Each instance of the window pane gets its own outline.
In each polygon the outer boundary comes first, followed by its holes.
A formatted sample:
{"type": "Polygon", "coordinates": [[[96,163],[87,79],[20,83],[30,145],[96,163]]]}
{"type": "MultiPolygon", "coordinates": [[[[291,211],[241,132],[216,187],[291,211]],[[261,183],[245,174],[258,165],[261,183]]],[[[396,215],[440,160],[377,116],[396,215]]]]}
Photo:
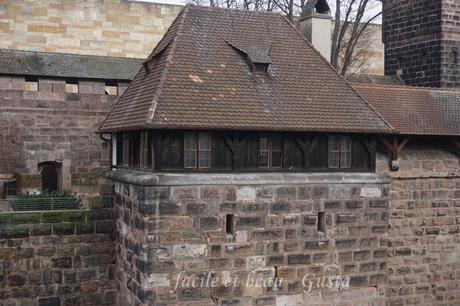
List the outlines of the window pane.
{"type": "Polygon", "coordinates": [[[352,143],[351,142],[351,138],[347,136],[343,136],[342,138],[341,136],[340,147],[340,167],[343,168],[351,168],[351,147],[352,143]]]}
{"type": "Polygon", "coordinates": [[[196,151],[189,150],[185,150],[184,155],[184,167],[187,168],[196,168],[196,151]]]}
{"type": "Polygon", "coordinates": [[[208,133],[199,133],[199,168],[210,168],[211,166],[211,135],[208,133]]]}
{"type": "Polygon", "coordinates": [[[199,154],[199,167],[202,168],[210,168],[211,166],[211,152],[209,151],[200,151],[199,154]]]}
{"type": "Polygon", "coordinates": [[[260,137],[259,140],[259,148],[258,152],[259,158],[259,167],[266,168],[268,167],[268,138],[266,137],[260,137]]]}
{"type": "Polygon", "coordinates": [[[328,167],[331,168],[339,168],[340,164],[339,165],[340,151],[340,146],[339,137],[337,136],[329,136],[328,143],[328,167]]]}
{"type": "Polygon", "coordinates": [[[185,150],[196,150],[195,134],[193,133],[185,133],[184,136],[184,146],[185,150]]]}
{"type": "Polygon", "coordinates": [[[185,133],[184,136],[184,168],[196,168],[196,152],[196,138],[194,133],[185,133]]]}
{"type": "Polygon", "coordinates": [[[208,133],[199,133],[199,150],[211,150],[211,135],[208,133]]]}

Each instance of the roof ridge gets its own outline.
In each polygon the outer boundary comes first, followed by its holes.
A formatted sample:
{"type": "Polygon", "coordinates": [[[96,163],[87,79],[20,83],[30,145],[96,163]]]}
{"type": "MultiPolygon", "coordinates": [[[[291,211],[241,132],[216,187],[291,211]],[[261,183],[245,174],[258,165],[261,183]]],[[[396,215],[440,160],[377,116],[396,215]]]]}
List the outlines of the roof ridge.
{"type": "Polygon", "coordinates": [[[135,58],[127,57],[115,56],[99,55],[85,54],[71,53],[49,52],[45,51],[25,50],[18,50],[12,49],[0,48],[0,53],[3,52],[13,52],[32,53],[36,53],[49,55],[70,56],[89,57],[94,58],[92,57],[105,58],[115,59],[130,60],[137,60],[141,61],[145,59],[141,58],[135,58]]]}
{"type": "Polygon", "coordinates": [[[203,11],[206,10],[213,11],[211,10],[218,11],[232,11],[241,12],[249,14],[265,14],[279,16],[284,16],[280,13],[282,12],[268,11],[258,11],[250,10],[235,8],[231,8],[219,7],[211,6],[197,5],[192,3],[188,3],[185,7],[189,7],[189,8],[203,11]]]}
{"type": "Polygon", "coordinates": [[[304,42],[306,42],[313,51],[317,53],[326,64],[339,76],[352,91],[356,93],[363,102],[366,105],[387,125],[390,129],[391,130],[396,131],[372,105],[362,96],[360,95],[346,79],[343,75],[341,75],[335,67],[316,49],[313,45],[289,20],[286,16],[282,16],[285,21],[289,24],[298,35],[300,35],[304,42]]]}
{"type": "Polygon", "coordinates": [[[447,88],[429,87],[413,86],[407,85],[385,84],[373,84],[365,83],[351,82],[352,86],[355,87],[371,87],[388,88],[405,90],[420,91],[435,91],[456,92],[460,93],[460,88],[447,88]]]}
{"type": "Polygon", "coordinates": [[[145,121],[146,124],[150,123],[153,119],[155,114],[156,108],[161,95],[164,82],[168,73],[169,64],[170,64],[176,47],[179,39],[179,35],[182,31],[186,16],[190,6],[185,6],[181,11],[178,16],[179,24],[173,39],[171,41],[166,48],[170,45],[170,49],[166,51],[166,61],[165,66],[162,71],[159,83],[157,88],[153,94],[151,106],[149,107],[145,121]]]}

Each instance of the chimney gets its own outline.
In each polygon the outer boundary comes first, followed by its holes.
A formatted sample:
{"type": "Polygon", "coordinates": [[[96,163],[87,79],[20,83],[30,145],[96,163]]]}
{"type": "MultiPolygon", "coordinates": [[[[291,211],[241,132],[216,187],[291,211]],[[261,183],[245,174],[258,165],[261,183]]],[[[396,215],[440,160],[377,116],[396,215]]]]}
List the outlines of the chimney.
{"type": "Polygon", "coordinates": [[[330,9],[326,0],[308,0],[306,4],[303,12],[299,20],[299,30],[325,58],[329,61],[331,56],[332,32],[332,21],[330,11],[330,9]]]}

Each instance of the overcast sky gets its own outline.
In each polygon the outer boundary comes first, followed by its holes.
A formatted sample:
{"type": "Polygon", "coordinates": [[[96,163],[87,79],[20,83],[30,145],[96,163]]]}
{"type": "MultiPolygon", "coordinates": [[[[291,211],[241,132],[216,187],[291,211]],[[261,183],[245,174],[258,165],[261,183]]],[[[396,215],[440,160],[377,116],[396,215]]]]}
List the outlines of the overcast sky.
{"type": "MultiPolygon", "coordinates": [[[[376,14],[381,11],[382,7],[382,5],[380,1],[376,0],[371,0],[369,7],[370,11],[369,9],[368,15],[372,17],[376,14]]],[[[185,5],[187,2],[187,0],[137,0],[135,1],[146,2],[163,3],[170,4],[174,4],[185,5]]],[[[334,16],[335,8],[335,1],[328,1],[333,11],[331,16],[334,16]]],[[[381,22],[381,18],[378,19],[374,21],[376,22],[381,22]]]]}

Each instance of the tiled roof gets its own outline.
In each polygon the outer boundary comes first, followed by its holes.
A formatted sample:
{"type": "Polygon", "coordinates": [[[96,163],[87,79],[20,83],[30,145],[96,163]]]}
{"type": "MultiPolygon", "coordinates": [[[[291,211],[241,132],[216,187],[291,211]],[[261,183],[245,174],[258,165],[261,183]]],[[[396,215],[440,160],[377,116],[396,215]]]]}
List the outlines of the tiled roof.
{"type": "Polygon", "coordinates": [[[404,83],[401,79],[396,76],[377,75],[361,74],[353,74],[348,76],[347,75],[347,80],[351,83],[375,84],[384,85],[404,85],[404,83]]]}
{"type": "Polygon", "coordinates": [[[409,135],[421,135],[456,136],[460,135],[460,91],[448,90],[429,88],[402,86],[390,86],[362,84],[353,84],[353,86],[385,119],[394,128],[397,133],[409,135]]]}
{"type": "Polygon", "coordinates": [[[187,6],[181,12],[149,58],[155,57],[155,67],[148,73],[142,68],[102,124],[100,131],[105,132],[120,130],[150,128],[267,130],[352,132],[361,133],[387,133],[391,131],[385,122],[319,54],[283,16],[274,13],[242,11],[192,6],[187,6]],[[262,57],[270,60],[268,77],[255,77],[251,72],[244,53],[255,53],[251,50],[268,50],[268,55],[262,57]],[[246,49],[243,53],[238,48],[246,49]]]}
{"type": "Polygon", "coordinates": [[[0,49],[0,74],[31,76],[41,76],[71,78],[101,79],[110,80],[131,80],[137,72],[144,59],[137,59],[113,57],[71,54],[23,51],[0,49]]]}

